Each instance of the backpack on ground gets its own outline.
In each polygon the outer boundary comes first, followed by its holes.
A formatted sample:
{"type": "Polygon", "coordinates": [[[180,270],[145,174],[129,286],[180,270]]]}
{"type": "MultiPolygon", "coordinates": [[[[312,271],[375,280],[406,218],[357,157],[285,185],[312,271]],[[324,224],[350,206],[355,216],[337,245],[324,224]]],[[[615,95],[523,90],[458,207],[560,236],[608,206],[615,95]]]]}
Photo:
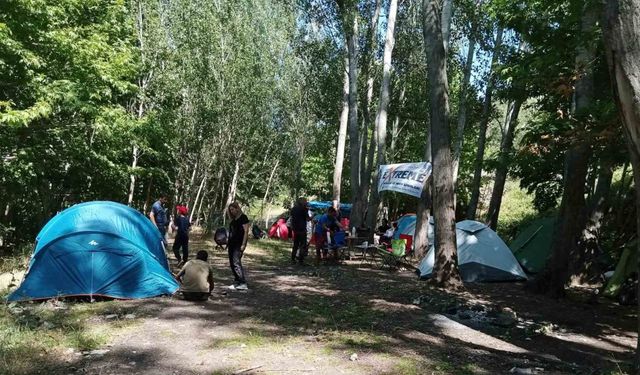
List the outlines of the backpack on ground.
{"type": "Polygon", "coordinates": [[[224,248],[228,243],[229,234],[227,229],[223,227],[216,229],[215,233],[214,234],[214,241],[217,245],[219,247],[224,248]]]}
{"type": "Polygon", "coordinates": [[[252,227],[252,233],[255,239],[261,239],[265,236],[265,232],[256,224],[255,223],[252,227]]]}

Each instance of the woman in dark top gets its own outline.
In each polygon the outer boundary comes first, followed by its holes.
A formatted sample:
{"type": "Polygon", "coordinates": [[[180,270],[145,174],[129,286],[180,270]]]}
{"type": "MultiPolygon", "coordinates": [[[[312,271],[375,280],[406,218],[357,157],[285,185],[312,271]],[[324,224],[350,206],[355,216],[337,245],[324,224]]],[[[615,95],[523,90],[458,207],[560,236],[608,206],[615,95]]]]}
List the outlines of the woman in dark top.
{"type": "Polygon", "coordinates": [[[187,215],[189,210],[183,205],[179,205],[176,207],[177,215],[173,224],[176,231],[176,235],[173,246],[173,251],[175,256],[179,263],[177,267],[180,267],[188,261],[189,232],[191,224],[187,215]],[[180,248],[182,248],[182,258],[180,255],[180,248]]]}
{"type": "Polygon", "coordinates": [[[246,282],[244,269],[241,262],[242,257],[247,244],[249,229],[250,227],[248,218],[242,211],[238,203],[234,202],[229,205],[228,211],[232,220],[229,229],[228,251],[231,270],[234,276],[234,284],[228,288],[235,290],[248,290],[246,282]]]}

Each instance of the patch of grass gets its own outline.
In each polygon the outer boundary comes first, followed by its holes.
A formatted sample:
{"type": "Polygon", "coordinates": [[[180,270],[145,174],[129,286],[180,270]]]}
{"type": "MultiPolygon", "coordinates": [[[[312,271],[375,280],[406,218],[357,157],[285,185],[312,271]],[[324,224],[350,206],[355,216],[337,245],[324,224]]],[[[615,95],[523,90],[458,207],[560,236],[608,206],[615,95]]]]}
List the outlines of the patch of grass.
{"type": "Polygon", "coordinates": [[[271,338],[266,336],[260,332],[249,331],[246,335],[238,336],[228,339],[218,340],[211,346],[213,347],[238,348],[246,348],[253,349],[275,343],[271,338]]]}
{"type": "Polygon", "coordinates": [[[76,351],[93,350],[105,345],[116,329],[129,326],[135,324],[134,320],[98,322],[92,320],[95,316],[116,311],[124,312],[127,310],[116,307],[116,302],[104,302],[102,303],[72,303],[56,306],[50,303],[32,304],[19,304],[1,305],[0,310],[0,373],[23,374],[31,373],[37,370],[59,366],[64,358],[63,353],[70,348],[76,351]]]}
{"type": "Polygon", "coordinates": [[[419,375],[423,374],[444,375],[454,374],[459,375],[469,375],[476,374],[478,370],[475,366],[471,365],[458,366],[452,363],[447,359],[437,359],[433,362],[426,362],[422,359],[418,357],[409,356],[407,357],[401,357],[396,359],[396,363],[393,369],[393,374],[404,375],[419,375]]]}
{"type": "Polygon", "coordinates": [[[484,374],[489,373],[485,370],[474,364],[470,363],[464,365],[460,367],[460,374],[465,375],[484,374]]]}
{"type": "Polygon", "coordinates": [[[337,349],[347,348],[356,351],[368,351],[383,352],[391,345],[387,339],[383,336],[365,332],[352,332],[336,331],[331,334],[326,336],[330,341],[329,345],[337,349]]]}
{"type": "Polygon", "coordinates": [[[421,364],[420,361],[414,358],[407,357],[405,358],[399,358],[393,369],[393,374],[404,375],[421,375],[425,373],[425,370],[421,364]]]}
{"type": "Polygon", "coordinates": [[[380,322],[388,318],[384,312],[370,309],[370,306],[361,304],[356,301],[342,301],[326,299],[309,299],[302,302],[295,306],[284,309],[274,310],[265,310],[260,313],[263,320],[280,326],[290,331],[299,331],[300,329],[337,330],[360,331],[369,331],[375,322],[380,322]]]}
{"type": "Polygon", "coordinates": [[[437,372],[449,374],[450,373],[455,373],[457,374],[459,372],[453,372],[456,370],[456,366],[449,362],[445,360],[438,360],[440,361],[436,361],[433,365],[434,368],[437,372]]]}

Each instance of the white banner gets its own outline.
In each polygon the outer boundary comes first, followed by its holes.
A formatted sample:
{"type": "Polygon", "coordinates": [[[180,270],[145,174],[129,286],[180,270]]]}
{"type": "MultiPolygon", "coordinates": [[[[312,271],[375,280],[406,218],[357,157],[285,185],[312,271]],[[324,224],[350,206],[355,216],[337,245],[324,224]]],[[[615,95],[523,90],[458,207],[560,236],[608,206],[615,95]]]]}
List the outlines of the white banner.
{"type": "Polygon", "coordinates": [[[379,173],[378,192],[386,190],[400,192],[420,198],[425,181],[427,180],[432,171],[432,165],[428,162],[420,162],[418,163],[410,163],[383,165],[379,167],[379,173]]]}

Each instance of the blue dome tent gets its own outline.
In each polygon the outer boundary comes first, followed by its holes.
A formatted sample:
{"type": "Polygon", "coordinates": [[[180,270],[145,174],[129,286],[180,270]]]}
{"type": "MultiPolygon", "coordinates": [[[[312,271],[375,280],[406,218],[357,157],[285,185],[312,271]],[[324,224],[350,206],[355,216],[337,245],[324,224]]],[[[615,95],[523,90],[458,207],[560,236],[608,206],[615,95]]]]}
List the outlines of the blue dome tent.
{"type": "Polygon", "coordinates": [[[160,233],[146,216],[129,207],[115,202],[97,201],[79,204],[65,210],[53,218],[45,225],[36,238],[36,244],[25,278],[19,288],[8,297],[9,301],[44,299],[66,296],[102,296],[114,298],[143,298],[174,293],[179,287],[169,270],[160,233]]]}

